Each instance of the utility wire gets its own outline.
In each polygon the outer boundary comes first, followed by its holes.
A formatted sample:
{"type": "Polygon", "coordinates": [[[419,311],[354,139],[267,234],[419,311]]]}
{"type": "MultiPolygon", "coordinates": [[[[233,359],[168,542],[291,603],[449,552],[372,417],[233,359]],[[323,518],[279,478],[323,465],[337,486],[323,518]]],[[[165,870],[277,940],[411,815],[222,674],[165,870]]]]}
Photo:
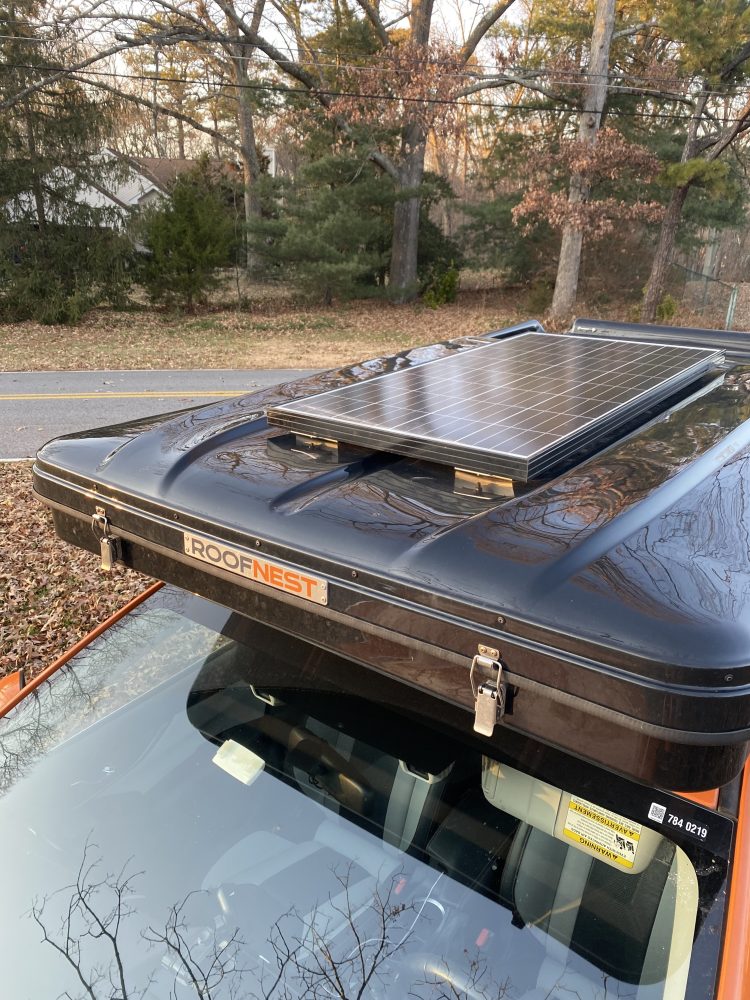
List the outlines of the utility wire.
{"type": "MultiPolygon", "coordinates": [[[[508,86],[528,86],[530,90],[539,78],[543,78],[549,87],[566,88],[579,90],[599,85],[593,82],[593,75],[583,72],[586,78],[578,78],[571,72],[562,77],[557,76],[557,71],[551,70],[512,67],[505,70],[497,69],[494,73],[498,79],[508,75],[514,77],[506,82],[508,86]]],[[[649,78],[615,72],[607,75],[621,82],[607,82],[606,89],[613,93],[630,93],[634,90],[656,91],[661,84],[678,89],[684,82],[671,77],[659,77],[649,78]]],[[[391,72],[387,67],[336,63],[315,63],[316,68],[331,69],[353,73],[379,73],[384,75],[391,72]]],[[[79,73],[74,68],[56,67],[34,67],[26,64],[0,63],[0,69],[38,69],[43,72],[79,73]]],[[[155,74],[149,77],[133,74],[118,74],[121,79],[148,79],[152,82],[191,82],[189,78],[174,78],[155,74]]],[[[701,90],[702,93],[721,98],[743,97],[748,93],[747,88],[730,90],[701,90]]],[[[441,74],[443,79],[452,79],[480,83],[487,78],[468,72],[464,73],[448,72],[441,74]]],[[[690,93],[673,90],[662,95],[665,100],[684,100],[690,98],[690,93]]],[[[251,57],[249,61],[270,66],[277,65],[271,60],[261,60],[251,57]]],[[[30,41],[43,41],[38,39],[22,39],[30,41]]],[[[0,35],[0,39],[12,37],[0,35]]],[[[91,74],[96,71],[85,70],[91,74]]],[[[232,57],[239,60],[244,57],[232,57]]]]}
{"type": "MultiPolygon", "coordinates": [[[[483,108],[494,110],[508,110],[522,113],[559,112],[578,112],[578,108],[571,104],[560,102],[539,103],[535,105],[522,105],[506,102],[479,100],[467,97],[463,98],[410,97],[391,94],[338,90],[323,87],[311,89],[280,84],[217,82],[213,86],[230,91],[243,90],[291,95],[312,96],[316,95],[334,99],[342,97],[367,101],[376,101],[404,104],[483,108]]],[[[104,77],[121,80],[155,83],[169,83],[196,84],[204,81],[182,76],[157,76],[150,74],[129,74],[112,71],[58,67],[52,66],[42,67],[31,64],[5,64],[6,68],[65,74],[72,78],[91,77],[104,77]]],[[[676,114],[658,111],[633,111],[611,107],[608,115],[637,119],[649,120],[688,121],[695,117],[690,114],[676,114]]],[[[722,117],[721,124],[741,123],[746,119],[742,117],[722,117]]]]}
{"type": "MultiPolygon", "coordinates": [[[[512,66],[504,69],[496,65],[471,63],[465,73],[444,73],[444,77],[458,79],[483,78],[474,74],[473,70],[484,70],[490,75],[501,76],[506,73],[521,76],[528,73],[533,78],[544,77],[552,81],[555,85],[576,88],[598,86],[595,80],[614,77],[622,81],[632,81],[632,83],[607,83],[607,90],[628,90],[636,86],[651,88],[661,84],[677,87],[687,82],[671,76],[658,76],[648,77],[641,74],[617,72],[602,74],[592,74],[581,68],[579,78],[574,69],[561,75],[566,78],[560,78],[558,70],[535,67],[512,66]]],[[[314,68],[331,69],[350,72],[389,73],[389,67],[347,63],[338,61],[332,62],[315,61],[314,68]]],[[[34,44],[45,44],[59,39],[0,34],[0,40],[26,42],[34,44]]],[[[742,96],[747,93],[747,87],[738,87],[703,91],[711,96],[724,97],[742,96]]],[[[275,61],[256,52],[251,57],[233,56],[233,60],[246,60],[251,63],[273,66],[275,61]]],[[[335,51],[321,50],[324,54],[335,55],[335,51]]],[[[146,36],[143,47],[149,46],[146,36]]]]}

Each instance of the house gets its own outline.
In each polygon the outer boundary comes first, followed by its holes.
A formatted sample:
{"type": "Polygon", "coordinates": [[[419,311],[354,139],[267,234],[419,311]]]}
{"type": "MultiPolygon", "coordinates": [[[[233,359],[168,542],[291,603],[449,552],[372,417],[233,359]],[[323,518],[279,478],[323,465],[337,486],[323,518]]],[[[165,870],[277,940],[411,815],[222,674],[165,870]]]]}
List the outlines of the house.
{"type": "MultiPolygon", "coordinates": [[[[131,157],[106,148],[95,157],[88,161],[79,178],[69,167],[55,167],[43,179],[43,211],[46,219],[63,225],[71,222],[77,207],[94,209],[99,215],[98,224],[120,229],[134,212],[168,196],[170,188],[177,178],[196,168],[200,161],[195,159],[176,159],[153,157],[131,157]]],[[[0,209],[9,222],[39,218],[38,193],[28,191],[6,200],[0,209]]],[[[209,168],[216,176],[241,181],[241,173],[237,165],[226,160],[210,159],[209,168]]]]}

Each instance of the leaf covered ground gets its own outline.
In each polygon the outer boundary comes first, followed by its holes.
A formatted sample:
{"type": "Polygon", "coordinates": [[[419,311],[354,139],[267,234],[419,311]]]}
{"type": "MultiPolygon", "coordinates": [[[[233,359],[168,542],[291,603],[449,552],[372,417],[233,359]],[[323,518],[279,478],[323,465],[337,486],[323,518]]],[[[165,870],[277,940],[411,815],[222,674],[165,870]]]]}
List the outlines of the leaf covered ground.
{"type": "Polygon", "coordinates": [[[0,676],[23,667],[28,678],[34,675],[149,584],[149,579],[118,566],[109,574],[103,573],[95,556],[59,541],[54,534],[51,516],[33,496],[31,490],[31,462],[0,464],[0,676]]]}
{"type": "Polygon", "coordinates": [[[484,332],[512,323],[529,312],[519,312],[519,301],[496,291],[464,293],[458,302],[433,310],[419,304],[397,307],[381,302],[344,303],[327,308],[303,308],[293,302],[265,297],[246,310],[207,307],[197,315],[178,315],[143,307],[125,312],[94,309],[78,327],[44,326],[36,323],[0,324],[0,371],[43,370],[331,367],[441,339],[484,332]]]}

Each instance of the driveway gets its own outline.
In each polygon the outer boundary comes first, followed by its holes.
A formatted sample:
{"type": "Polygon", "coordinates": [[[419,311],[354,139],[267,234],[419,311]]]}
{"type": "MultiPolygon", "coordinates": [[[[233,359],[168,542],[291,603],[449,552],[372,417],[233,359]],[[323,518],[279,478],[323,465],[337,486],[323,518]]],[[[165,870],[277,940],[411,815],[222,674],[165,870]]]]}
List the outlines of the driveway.
{"type": "Polygon", "coordinates": [[[313,373],[309,370],[283,369],[260,370],[207,370],[44,372],[16,372],[0,373],[0,461],[18,460],[34,457],[39,447],[52,437],[100,426],[207,403],[224,397],[242,394],[313,373]]]}

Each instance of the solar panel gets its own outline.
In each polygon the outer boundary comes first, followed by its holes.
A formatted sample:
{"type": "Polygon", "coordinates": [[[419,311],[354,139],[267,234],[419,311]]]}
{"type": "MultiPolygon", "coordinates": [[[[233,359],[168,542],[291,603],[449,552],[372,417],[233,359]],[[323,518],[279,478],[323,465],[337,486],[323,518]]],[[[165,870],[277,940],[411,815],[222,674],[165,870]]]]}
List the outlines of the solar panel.
{"type": "Polygon", "coordinates": [[[697,348],[534,332],[486,342],[477,348],[268,409],[268,422],[299,434],[327,438],[525,481],[540,476],[573,452],[590,445],[722,361],[722,351],[697,348]]]}

